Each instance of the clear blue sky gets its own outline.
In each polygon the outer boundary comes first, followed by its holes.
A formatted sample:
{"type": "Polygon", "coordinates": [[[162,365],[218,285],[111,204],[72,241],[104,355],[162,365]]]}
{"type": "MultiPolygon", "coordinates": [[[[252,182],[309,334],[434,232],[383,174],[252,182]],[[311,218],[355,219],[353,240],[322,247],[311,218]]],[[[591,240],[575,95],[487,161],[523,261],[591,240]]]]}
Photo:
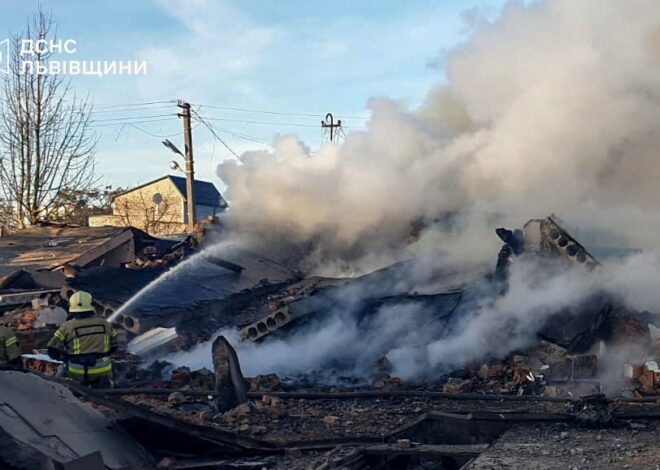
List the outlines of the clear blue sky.
{"type": "MultiPolygon", "coordinates": [[[[319,117],[240,112],[208,107],[208,105],[290,113],[324,114],[329,111],[341,116],[369,116],[365,106],[371,96],[385,96],[404,101],[413,107],[420,103],[431,85],[443,80],[443,58],[448,50],[465,40],[470,30],[470,17],[495,18],[506,0],[396,0],[279,1],[171,0],[137,1],[41,0],[42,6],[52,11],[60,38],[77,40],[78,52],[70,58],[85,60],[147,60],[148,74],[136,76],[72,77],[72,85],[78,94],[90,93],[97,106],[95,130],[99,133],[98,166],[108,184],[128,186],[169,173],[168,162],[172,156],[160,143],[164,134],[181,147],[180,125],[174,104],[113,108],[104,106],[181,99],[202,105],[198,112],[215,120],[219,135],[237,152],[266,146],[248,139],[270,142],[276,134],[298,134],[311,148],[318,148],[322,138],[319,117]],[[137,122],[142,117],[149,122],[123,127],[118,123],[137,122]]],[[[218,162],[232,155],[201,125],[194,132],[198,178],[220,183],[214,172],[218,162]]],[[[0,39],[24,29],[28,16],[37,9],[37,0],[1,0],[0,39]]],[[[363,126],[364,120],[344,117],[344,124],[356,128],[363,126]]]]}

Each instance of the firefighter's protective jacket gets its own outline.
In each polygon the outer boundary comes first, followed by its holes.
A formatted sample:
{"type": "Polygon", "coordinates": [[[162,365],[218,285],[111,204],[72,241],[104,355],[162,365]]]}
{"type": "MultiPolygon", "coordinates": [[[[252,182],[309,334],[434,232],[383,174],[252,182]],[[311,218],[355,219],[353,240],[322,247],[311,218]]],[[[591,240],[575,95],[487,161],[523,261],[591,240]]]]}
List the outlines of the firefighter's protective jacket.
{"type": "Polygon", "coordinates": [[[7,327],[0,326],[0,366],[5,366],[20,357],[20,349],[17,338],[13,331],[7,327]]]}
{"type": "Polygon", "coordinates": [[[82,379],[84,375],[88,378],[111,373],[112,365],[109,356],[117,347],[117,334],[113,327],[104,319],[97,316],[92,312],[87,312],[76,315],[71,319],[62,324],[48,344],[49,353],[54,349],[60,357],[55,359],[63,359],[67,365],[67,372],[75,378],[82,379]]]}

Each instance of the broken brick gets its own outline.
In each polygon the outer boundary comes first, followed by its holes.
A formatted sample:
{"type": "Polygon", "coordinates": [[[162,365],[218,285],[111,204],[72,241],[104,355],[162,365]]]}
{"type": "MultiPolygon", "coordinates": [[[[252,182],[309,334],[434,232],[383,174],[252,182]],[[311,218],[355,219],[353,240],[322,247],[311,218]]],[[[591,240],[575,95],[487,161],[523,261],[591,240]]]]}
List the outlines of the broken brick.
{"type": "Polygon", "coordinates": [[[323,419],[323,423],[327,425],[336,425],[339,421],[339,417],[335,416],[325,416],[323,419]]]}

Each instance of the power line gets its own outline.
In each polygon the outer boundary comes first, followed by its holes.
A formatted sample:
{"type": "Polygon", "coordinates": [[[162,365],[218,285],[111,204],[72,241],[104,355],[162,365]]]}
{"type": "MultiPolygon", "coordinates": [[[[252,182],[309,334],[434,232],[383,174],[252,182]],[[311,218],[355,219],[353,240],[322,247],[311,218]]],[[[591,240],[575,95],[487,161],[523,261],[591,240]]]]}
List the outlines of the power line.
{"type": "Polygon", "coordinates": [[[171,108],[171,105],[159,105],[161,106],[141,107],[126,108],[110,109],[105,109],[97,110],[93,108],[91,110],[91,114],[104,114],[113,113],[132,112],[146,110],[153,110],[171,108]]]}
{"type": "MultiPolygon", "coordinates": [[[[294,112],[286,112],[261,109],[214,105],[202,103],[194,103],[195,106],[239,112],[288,116],[313,117],[324,117],[326,114],[318,113],[294,112]]],[[[114,110],[118,108],[125,108],[128,110],[137,110],[137,107],[144,107],[144,109],[153,109],[164,108],[168,106],[149,107],[153,105],[175,104],[177,100],[161,100],[159,101],[139,102],[131,103],[109,104],[92,104],[96,112],[115,112],[114,110]]],[[[347,119],[369,119],[369,116],[353,116],[336,114],[340,117],[347,119]]]]}
{"type": "Polygon", "coordinates": [[[91,122],[96,122],[117,121],[124,121],[134,119],[147,119],[161,117],[171,117],[176,115],[170,113],[162,114],[143,116],[125,116],[113,118],[92,119],[91,122]]]}
{"type": "MultiPolygon", "coordinates": [[[[143,128],[130,123],[126,124],[126,125],[131,127],[144,133],[150,136],[161,139],[162,138],[170,138],[182,135],[184,131],[180,131],[168,134],[157,134],[150,132],[143,128]]],[[[197,128],[202,123],[198,123],[191,127],[193,129],[197,128]]]]}
{"type": "Polygon", "coordinates": [[[98,105],[94,104],[93,106],[100,109],[104,109],[122,107],[127,107],[142,106],[151,105],[155,104],[176,103],[176,100],[164,100],[162,101],[141,102],[135,103],[111,104],[105,104],[98,105]]]}
{"type": "MultiPolygon", "coordinates": [[[[267,114],[289,116],[314,117],[325,117],[325,114],[312,113],[290,112],[271,111],[269,110],[253,109],[234,107],[222,106],[203,104],[197,104],[200,106],[214,109],[218,109],[241,112],[261,114],[267,114]]],[[[369,119],[369,116],[354,116],[342,115],[339,117],[350,119],[369,119]]]]}
{"type": "Polygon", "coordinates": [[[100,127],[117,126],[121,126],[133,124],[137,124],[157,122],[167,121],[171,122],[171,118],[161,118],[157,119],[142,120],[129,122],[119,122],[99,124],[91,124],[90,127],[96,128],[100,127]]]}
{"type": "Polygon", "coordinates": [[[226,133],[235,137],[250,141],[261,144],[271,147],[271,144],[261,139],[252,136],[227,129],[219,126],[214,126],[218,131],[226,133]]]}
{"type": "MultiPolygon", "coordinates": [[[[296,123],[286,122],[266,121],[244,120],[235,119],[229,118],[207,117],[206,116],[205,120],[216,121],[221,121],[241,123],[250,124],[267,125],[286,126],[301,127],[310,128],[318,128],[318,125],[314,124],[296,123]]],[[[352,128],[357,129],[364,129],[364,127],[348,126],[342,124],[342,127],[350,129],[352,128]]]]}
{"type": "Polygon", "coordinates": [[[281,122],[265,121],[242,120],[227,118],[207,117],[206,120],[217,121],[221,121],[241,123],[249,124],[272,125],[279,125],[299,127],[307,127],[314,128],[318,127],[317,125],[298,123],[281,122]]]}
{"type": "Polygon", "coordinates": [[[242,158],[217,134],[212,125],[206,121],[206,119],[201,116],[198,112],[193,110],[193,112],[196,118],[205,125],[212,134],[218,141],[222,143],[225,148],[240,161],[243,162],[242,158]]]}
{"type": "MultiPolygon", "coordinates": [[[[93,106],[101,110],[92,109],[93,117],[90,121],[90,127],[95,128],[121,126],[120,134],[125,126],[131,127],[147,135],[159,138],[170,137],[181,134],[162,135],[154,133],[136,125],[168,121],[174,114],[168,113],[144,115],[129,115],[136,111],[153,110],[168,108],[177,101],[173,100],[156,101],[93,106]],[[112,114],[127,113],[128,115],[97,118],[93,115],[103,114],[112,114]]],[[[197,110],[192,111],[193,116],[198,122],[195,127],[204,124],[217,141],[221,142],[236,158],[242,161],[240,157],[217,133],[221,132],[245,140],[271,147],[271,144],[262,139],[243,133],[218,126],[211,125],[209,121],[228,122],[257,125],[272,126],[288,126],[304,128],[317,128],[317,125],[298,122],[251,120],[247,119],[237,119],[221,117],[202,117],[198,110],[204,107],[223,110],[286,116],[317,117],[324,117],[324,114],[271,111],[267,110],[200,104],[196,104],[197,110]]],[[[344,116],[344,118],[363,119],[369,119],[364,116],[344,116]]],[[[364,129],[364,127],[342,126],[351,129],[364,129]]]]}
{"type": "MultiPolygon", "coordinates": [[[[146,130],[134,124],[128,123],[124,126],[128,126],[133,128],[149,136],[161,139],[162,138],[170,138],[181,135],[184,132],[180,131],[169,134],[156,134],[146,130]]],[[[193,128],[197,127],[198,126],[194,126],[193,128]]]]}
{"type": "MultiPolygon", "coordinates": [[[[169,108],[171,104],[176,103],[176,100],[163,100],[159,101],[139,102],[131,103],[109,104],[98,104],[90,103],[91,107],[92,114],[101,114],[127,112],[132,112],[142,110],[152,110],[169,108]]],[[[258,114],[264,114],[284,116],[315,117],[324,117],[326,114],[316,113],[294,112],[285,112],[260,109],[225,106],[197,103],[198,111],[202,107],[231,111],[258,114]]],[[[335,113],[338,117],[346,119],[356,119],[367,120],[370,116],[354,116],[335,113]]]]}

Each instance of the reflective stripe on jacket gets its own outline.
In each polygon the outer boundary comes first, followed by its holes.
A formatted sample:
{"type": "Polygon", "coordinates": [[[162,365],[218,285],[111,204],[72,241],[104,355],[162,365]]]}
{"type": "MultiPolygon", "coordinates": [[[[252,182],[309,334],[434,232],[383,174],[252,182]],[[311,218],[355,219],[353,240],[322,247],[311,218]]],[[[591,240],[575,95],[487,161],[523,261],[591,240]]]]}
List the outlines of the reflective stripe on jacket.
{"type": "MultiPolygon", "coordinates": [[[[92,379],[95,377],[106,374],[110,374],[112,371],[112,364],[109,357],[104,357],[97,360],[93,366],[87,366],[87,374],[88,378],[92,379]]],[[[83,380],[85,375],[85,365],[75,362],[74,358],[67,363],[67,372],[72,376],[80,380],[83,380]]]]}
{"type": "Polygon", "coordinates": [[[60,326],[49,343],[47,347],[57,349],[67,354],[72,361],[74,356],[94,354],[101,355],[109,355],[111,350],[117,346],[117,334],[113,327],[103,318],[91,314],[89,315],[80,315],[66,322],[60,326]]]}
{"type": "Polygon", "coordinates": [[[18,344],[18,339],[12,330],[6,327],[0,326],[0,366],[6,365],[20,356],[20,348],[18,344]]]}

